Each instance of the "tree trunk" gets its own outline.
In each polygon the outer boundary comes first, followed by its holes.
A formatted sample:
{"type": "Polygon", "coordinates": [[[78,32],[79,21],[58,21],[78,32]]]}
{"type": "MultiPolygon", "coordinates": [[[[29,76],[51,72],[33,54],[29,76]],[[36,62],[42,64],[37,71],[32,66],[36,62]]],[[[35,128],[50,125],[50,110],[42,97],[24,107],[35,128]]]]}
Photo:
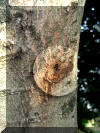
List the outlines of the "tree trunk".
{"type": "Polygon", "coordinates": [[[7,13],[6,34],[7,38],[6,53],[6,111],[6,115],[7,127],[77,127],[77,62],[78,48],[80,33],[80,28],[83,12],[84,0],[82,1],[80,0],[79,3],[76,1],[70,3],[70,6],[32,6],[34,7],[7,6],[7,13]]]}

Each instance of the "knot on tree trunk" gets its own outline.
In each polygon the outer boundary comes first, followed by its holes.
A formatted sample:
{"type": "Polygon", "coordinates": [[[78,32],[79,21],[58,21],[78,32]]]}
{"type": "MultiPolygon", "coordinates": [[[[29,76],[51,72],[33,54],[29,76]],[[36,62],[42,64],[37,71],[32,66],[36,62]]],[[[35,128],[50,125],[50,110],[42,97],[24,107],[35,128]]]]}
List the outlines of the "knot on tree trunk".
{"type": "Polygon", "coordinates": [[[73,71],[74,65],[73,61],[74,53],[72,49],[73,48],[63,48],[65,47],[60,45],[55,48],[51,46],[52,47],[49,47],[44,51],[38,55],[34,64],[33,73],[34,71],[34,78],[39,88],[43,90],[45,93],[56,96],[60,96],[65,95],[73,91],[73,87],[74,89],[75,87],[69,85],[72,84],[73,81],[71,80],[73,79],[71,75],[72,75],[73,71]]]}

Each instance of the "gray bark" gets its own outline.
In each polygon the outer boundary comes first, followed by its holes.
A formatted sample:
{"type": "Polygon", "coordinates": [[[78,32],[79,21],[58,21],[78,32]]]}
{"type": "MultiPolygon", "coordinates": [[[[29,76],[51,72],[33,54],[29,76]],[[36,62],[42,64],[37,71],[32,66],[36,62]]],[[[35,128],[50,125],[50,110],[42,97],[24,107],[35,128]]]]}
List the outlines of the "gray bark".
{"type": "Polygon", "coordinates": [[[7,127],[69,127],[77,127],[77,60],[78,48],[80,33],[80,28],[83,12],[84,6],[78,6],[78,3],[72,3],[71,7],[13,7],[7,6],[7,17],[6,34],[7,37],[6,54],[6,110],[7,114],[6,115],[7,127]]]}

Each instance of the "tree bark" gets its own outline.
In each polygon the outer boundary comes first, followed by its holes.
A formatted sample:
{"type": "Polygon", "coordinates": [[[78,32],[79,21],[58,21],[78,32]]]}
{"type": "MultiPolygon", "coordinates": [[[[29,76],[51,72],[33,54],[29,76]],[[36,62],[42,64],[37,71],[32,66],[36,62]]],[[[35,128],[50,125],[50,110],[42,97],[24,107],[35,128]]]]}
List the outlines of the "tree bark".
{"type": "Polygon", "coordinates": [[[7,116],[6,114],[7,127],[77,127],[77,63],[78,47],[80,35],[80,28],[84,7],[84,5],[80,6],[80,2],[72,2],[70,6],[39,6],[29,7],[7,6],[7,13],[6,34],[7,38],[6,53],[6,99],[6,106],[7,116]]]}

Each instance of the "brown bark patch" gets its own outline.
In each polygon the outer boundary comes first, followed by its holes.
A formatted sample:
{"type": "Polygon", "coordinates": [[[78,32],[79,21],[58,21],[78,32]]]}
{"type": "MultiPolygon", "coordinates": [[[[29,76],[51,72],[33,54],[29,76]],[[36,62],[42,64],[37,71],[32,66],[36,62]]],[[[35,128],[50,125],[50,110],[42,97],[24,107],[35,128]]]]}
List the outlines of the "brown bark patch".
{"type": "MultiPolygon", "coordinates": [[[[53,91],[56,91],[57,89],[58,88],[53,86],[57,85],[58,87],[59,85],[64,78],[68,76],[69,76],[72,71],[74,66],[73,63],[73,54],[72,49],[68,49],[67,51],[65,50],[64,52],[64,49],[60,46],[59,48],[54,50],[55,49],[48,48],[48,52],[47,50],[44,54],[40,54],[40,56],[38,56],[35,64],[34,68],[33,72],[34,70],[35,76],[34,74],[35,80],[36,82],[39,87],[40,88],[45,92],[52,95],[53,91]],[[56,88],[56,90],[53,89],[56,88]]],[[[68,81],[69,84],[72,82],[68,81]]]]}
{"type": "Polygon", "coordinates": [[[51,90],[51,88],[54,84],[58,83],[66,76],[67,77],[72,70],[73,68],[73,63],[69,61],[67,62],[69,63],[62,62],[58,60],[59,61],[52,62],[47,68],[45,75],[43,79],[43,88],[48,91],[46,92],[50,94],[51,90]]]}

